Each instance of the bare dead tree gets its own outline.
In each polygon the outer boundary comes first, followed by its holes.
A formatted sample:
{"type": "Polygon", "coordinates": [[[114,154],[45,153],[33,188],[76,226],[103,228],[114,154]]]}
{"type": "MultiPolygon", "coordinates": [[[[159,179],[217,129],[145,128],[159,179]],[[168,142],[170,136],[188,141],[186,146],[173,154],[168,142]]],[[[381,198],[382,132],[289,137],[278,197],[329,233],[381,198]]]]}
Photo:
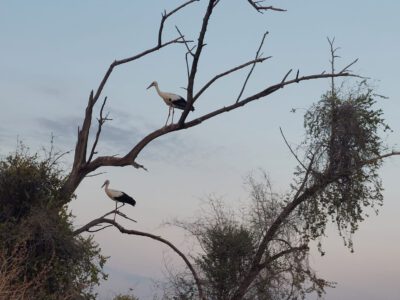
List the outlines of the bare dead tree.
{"type": "MultiPolygon", "coordinates": [[[[164,26],[167,20],[177,13],[199,0],[187,1],[170,12],[163,12],[155,46],[127,58],[116,60],[110,64],[104,76],[96,90],[90,92],[83,122],[79,128],[72,168],[64,184],[63,191],[68,194],[72,194],[87,175],[101,167],[110,166],[132,166],[139,169],[144,169],[144,166],[136,162],[136,158],[145,147],[152,141],[166,134],[196,126],[209,119],[238,108],[254,101],[263,99],[288,85],[304,81],[327,78],[351,76],[357,76],[349,72],[348,67],[344,68],[339,72],[314,74],[299,77],[297,72],[296,78],[288,79],[289,71],[280,82],[261,88],[259,92],[237,101],[233,100],[232,104],[209,112],[192,120],[187,120],[190,109],[195,101],[199,100],[201,95],[219,79],[249,66],[253,68],[256,64],[261,63],[270,57],[259,56],[259,52],[266,36],[264,36],[257,52],[256,58],[213,76],[208,82],[195,93],[194,85],[198,68],[205,43],[205,38],[208,28],[208,24],[211,16],[219,1],[209,0],[202,22],[196,45],[191,48],[187,48],[190,54],[186,56],[188,63],[187,105],[178,122],[158,129],[150,133],[132,147],[130,151],[122,156],[96,156],[96,150],[102,127],[108,118],[100,115],[98,129],[92,146],[89,145],[90,128],[93,116],[93,110],[98,101],[109,78],[116,67],[135,61],[171,45],[183,44],[187,47],[191,41],[186,39],[178,29],[179,35],[175,38],[167,41],[163,41],[164,26]]],[[[251,5],[259,10],[282,10],[269,7],[260,6],[257,1],[248,1],[251,5]]],[[[244,88],[251,74],[251,71],[243,84],[244,88]]],[[[106,99],[100,112],[102,113],[106,99]]]]}

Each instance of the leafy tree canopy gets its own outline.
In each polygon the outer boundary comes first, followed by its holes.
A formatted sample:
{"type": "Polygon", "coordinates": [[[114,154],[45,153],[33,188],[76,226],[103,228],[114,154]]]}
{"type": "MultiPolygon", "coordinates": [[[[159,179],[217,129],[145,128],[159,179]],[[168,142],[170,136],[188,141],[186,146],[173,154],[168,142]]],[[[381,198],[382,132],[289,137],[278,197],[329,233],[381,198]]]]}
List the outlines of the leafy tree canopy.
{"type": "Polygon", "coordinates": [[[61,203],[65,203],[65,196],[60,192],[64,179],[63,174],[57,163],[57,158],[51,150],[47,158],[41,159],[38,154],[30,155],[28,150],[22,146],[17,151],[0,161],[0,260],[1,276],[0,294],[2,299],[94,299],[93,287],[98,284],[101,278],[105,278],[102,268],[106,260],[100,253],[100,249],[91,237],[74,236],[72,229],[72,216],[61,203]]]}

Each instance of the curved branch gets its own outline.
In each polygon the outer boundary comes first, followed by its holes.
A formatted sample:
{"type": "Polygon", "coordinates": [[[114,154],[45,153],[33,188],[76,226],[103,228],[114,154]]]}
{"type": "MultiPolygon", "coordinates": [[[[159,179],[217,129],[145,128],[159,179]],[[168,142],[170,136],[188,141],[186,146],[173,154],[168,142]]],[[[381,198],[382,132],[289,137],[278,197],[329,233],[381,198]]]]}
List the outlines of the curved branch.
{"type": "Polygon", "coordinates": [[[309,249],[308,245],[302,245],[298,247],[292,247],[286,250],[280,252],[266,259],[266,261],[258,265],[258,268],[260,271],[265,268],[272,262],[276,260],[285,255],[298,251],[302,251],[307,250],[309,249]]]}
{"type": "Polygon", "coordinates": [[[282,138],[283,138],[286,145],[289,149],[292,154],[298,162],[303,168],[304,170],[308,170],[307,169],[305,166],[298,157],[297,155],[289,144],[285,136],[281,127],[279,127],[282,138]]]}
{"type": "MultiPolygon", "coordinates": [[[[167,240],[159,236],[149,233],[131,229],[127,229],[122,226],[114,220],[105,218],[101,217],[92,221],[80,228],[74,231],[74,236],[90,230],[94,226],[105,223],[112,225],[118,229],[122,233],[132,235],[142,236],[147,237],[160,242],[168,246],[169,247],[182,258],[194,277],[198,289],[199,297],[200,299],[205,300],[203,291],[200,280],[193,266],[185,255],[175,246],[167,240]]],[[[111,214],[107,213],[106,215],[111,214]]]]}
{"type": "Polygon", "coordinates": [[[240,101],[213,111],[183,124],[172,124],[161,128],[149,134],[133,147],[132,150],[123,157],[106,156],[98,157],[88,164],[81,171],[87,174],[103,166],[125,166],[132,165],[139,154],[145,146],[155,139],[168,133],[185,129],[196,126],[209,119],[229,111],[236,109],[256,100],[259,100],[283,88],[287,85],[293,84],[302,81],[325,78],[345,76],[358,76],[348,73],[338,73],[334,74],[318,74],[300,77],[292,80],[282,81],[281,82],[270,86],[258,93],[248,97],[240,101]]]}

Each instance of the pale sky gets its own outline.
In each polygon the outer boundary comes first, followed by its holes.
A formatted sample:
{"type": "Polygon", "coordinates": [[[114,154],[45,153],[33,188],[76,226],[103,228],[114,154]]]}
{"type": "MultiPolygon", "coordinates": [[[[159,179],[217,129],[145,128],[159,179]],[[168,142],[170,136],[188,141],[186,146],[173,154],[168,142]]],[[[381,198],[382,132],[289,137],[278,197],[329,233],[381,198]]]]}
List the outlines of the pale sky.
{"type": "MultiPolygon", "coordinates": [[[[162,10],[172,9],[184,1],[93,1],[29,1],[1,0],[0,5],[0,88],[1,110],[0,139],[2,156],[13,150],[19,138],[35,151],[49,144],[50,136],[54,133],[56,146],[61,152],[73,149],[77,132],[91,88],[96,89],[111,61],[133,55],[155,45],[162,10]]],[[[108,173],[84,180],[77,192],[77,198],[70,206],[76,217],[76,227],[112,209],[114,204],[100,188],[105,179],[110,179],[111,187],[125,191],[137,200],[136,208],[126,207],[122,211],[137,220],[137,224],[122,222],[125,226],[162,235],[183,249],[190,250],[181,231],[160,226],[163,222],[176,218],[190,218],[198,212],[201,201],[211,194],[221,196],[235,208],[247,200],[243,180],[249,172],[262,168],[268,172],[277,192],[287,192],[296,163],[280,136],[279,127],[283,129],[289,141],[294,145],[299,144],[304,136],[301,110],[295,114],[290,113],[291,108],[307,108],[329,88],[329,79],[303,83],[283,89],[269,97],[211,120],[194,128],[165,136],[151,143],[136,160],[148,168],[149,172],[128,168],[108,168],[99,170],[108,173]]],[[[281,1],[267,2],[288,9],[285,13],[269,12],[262,15],[254,11],[245,0],[223,0],[211,19],[198,74],[197,89],[216,74],[253,58],[264,30],[270,31],[263,48],[264,56],[274,56],[257,67],[245,93],[249,95],[279,81],[289,69],[299,70],[304,75],[329,70],[329,47],[325,37],[335,37],[339,52],[338,69],[356,59],[360,61],[351,69],[361,75],[369,77],[379,93],[390,98],[378,102],[394,132],[387,137],[388,143],[400,147],[398,142],[400,129],[398,97],[400,38],[399,2],[392,0],[321,1],[315,0],[281,1]]],[[[400,165],[400,157],[387,160],[382,170],[385,190],[385,203],[378,216],[373,215],[362,224],[355,236],[355,253],[350,253],[333,229],[323,241],[327,254],[321,259],[314,248],[311,263],[322,277],[338,283],[337,288],[328,290],[325,299],[372,300],[376,299],[395,300],[400,293],[400,237],[398,172],[400,165]]],[[[156,79],[162,90],[183,94],[181,87],[186,86],[185,49],[181,44],[164,49],[139,61],[121,66],[114,71],[103,93],[109,99],[107,108],[113,121],[106,124],[99,148],[101,155],[123,154],[144,135],[163,125],[169,110],[155,92],[145,88],[156,79]]],[[[106,255],[111,255],[107,267],[111,278],[99,290],[102,300],[133,287],[142,300],[152,299],[147,278],[162,278],[165,259],[180,262],[170,250],[142,237],[124,236],[112,228],[94,235],[106,255]]],[[[247,72],[241,72],[220,81],[197,102],[193,118],[213,109],[234,102],[247,72]]],[[[188,38],[196,40],[204,8],[204,0],[192,5],[166,22],[165,39],[176,37],[175,24],[188,38]]],[[[72,160],[70,155],[65,161],[67,165],[72,160]]]]}

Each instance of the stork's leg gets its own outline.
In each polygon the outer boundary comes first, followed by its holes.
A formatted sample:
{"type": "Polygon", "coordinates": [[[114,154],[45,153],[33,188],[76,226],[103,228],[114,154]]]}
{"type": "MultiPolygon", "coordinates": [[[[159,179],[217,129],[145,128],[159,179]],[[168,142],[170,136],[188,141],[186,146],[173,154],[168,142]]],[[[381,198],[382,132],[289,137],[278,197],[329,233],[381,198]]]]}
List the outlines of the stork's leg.
{"type": "Polygon", "coordinates": [[[115,221],[117,210],[118,210],[117,206],[117,202],[115,200],[115,207],[114,220],[115,221]]]}
{"type": "Polygon", "coordinates": [[[123,207],[125,204],[126,203],[123,203],[119,206],[117,206],[118,204],[118,202],[116,202],[116,206],[114,215],[114,222],[115,220],[117,212],[118,214],[119,209],[123,207]]]}
{"type": "Polygon", "coordinates": [[[169,119],[171,112],[171,107],[170,105],[169,110],[168,116],[166,121],[165,126],[167,126],[167,123],[169,119]]]}

